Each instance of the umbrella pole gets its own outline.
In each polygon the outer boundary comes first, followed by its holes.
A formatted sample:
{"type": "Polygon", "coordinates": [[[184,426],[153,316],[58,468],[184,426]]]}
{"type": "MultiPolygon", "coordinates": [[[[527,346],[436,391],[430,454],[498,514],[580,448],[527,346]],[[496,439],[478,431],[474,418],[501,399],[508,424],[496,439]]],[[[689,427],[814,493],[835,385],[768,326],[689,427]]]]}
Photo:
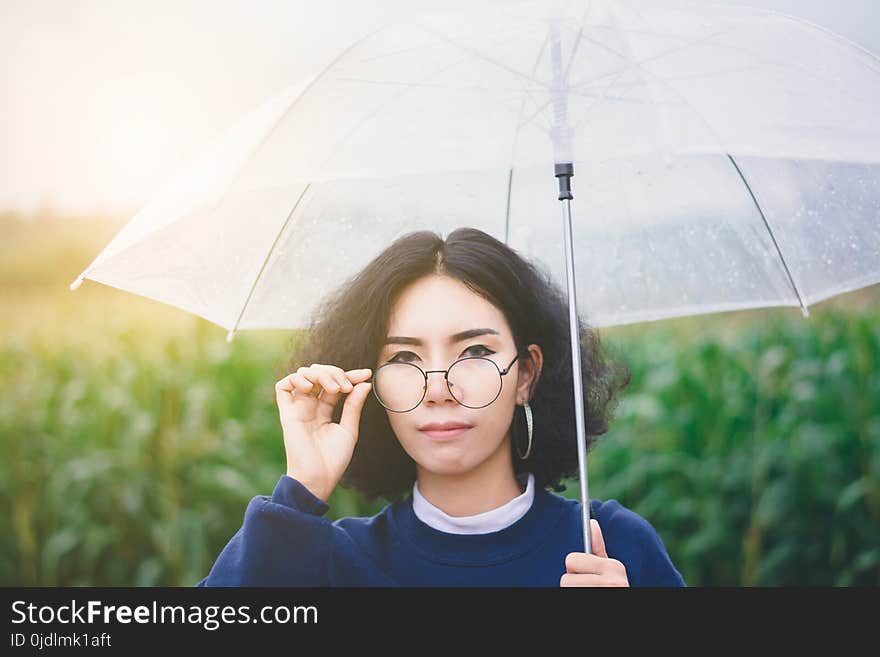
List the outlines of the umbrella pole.
{"type": "Polygon", "coordinates": [[[556,163],[555,168],[555,175],[559,182],[559,199],[562,203],[564,230],[564,239],[571,347],[574,405],[576,423],[577,443],[584,543],[584,552],[592,553],[590,530],[590,510],[589,503],[585,428],[580,343],[580,333],[576,300],[572,226],[570,204],[572,197],[570,180],[573,175],[573,163],[556,163]]]}

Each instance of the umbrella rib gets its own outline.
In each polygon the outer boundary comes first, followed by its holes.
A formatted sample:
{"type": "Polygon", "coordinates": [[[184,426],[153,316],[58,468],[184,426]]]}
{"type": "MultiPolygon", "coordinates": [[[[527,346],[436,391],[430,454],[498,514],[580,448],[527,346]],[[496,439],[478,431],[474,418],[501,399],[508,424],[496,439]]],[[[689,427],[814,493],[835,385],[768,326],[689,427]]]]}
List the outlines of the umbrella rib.
{"type": "MultiPolygon", "coordinates": [[[[512,142],[510,164],[506,200],[505,223],[504,243],[509,244],[509,227],[512,187],[513,170],[519,137],[522,128],[525,124],[521,122],[522,117],[525,111],[526,103],[527,99],[532,99],[537,105],[537,101],[532,95],[528,84],[523,87],[523,96],[512,142]]],[[[532,71],[533,77],[537,70],[546,47],[550,40],[550,32],[548,30],[536,57],[532,71]]],[[[550,101],[539,107],[536,113],[532,118],[542,111],[550,101]]]]}
{"type": "Polygon", "coordinates": [[[505,232],[504,243],[509,245],[509,223],[510,215],[511,197],[513,173],[513,169],[512,165],[509,169],[509,173],[507,191],[507,196],[505,218],[505,232]]]}
{"type": "MultiPolygon", "coordinates": [[[[655,106],[666,105],[681,105],[687,103],[674,103],[670,101],[659,101],[645,100],[634,97],[627,98],[621,95],[610,95],[600,90],[589,92],[570,90],[570,95],[579,96],[585,98],[610,100],[635,104],[655,106]]],[[[623,85],[619,86],[623,93],[627,93],[627,89],[632,90],[639,86],[634,84],[632,85],[623,85]]],[[[614,84],[613,80],[608,87],[609,88],[614,84]]]]}
{"type": "MultiPolygon", "coordinates": [[[[519,107],[519,117],[516,122],[516,134],[514,135],[513,148],[514,153],[511,153],[510,161],[513,165],[513,158],[516,151],[516,141],[519,136],[519,129],[525,124],[520,121],[526,109],[526,98],[531,98],[537,105],[537,100],[532,96],[532,92],[528,85],[522,88],[523,94],[522,102],[519,107]]],[[[535,64],[532,68],[532,76],[538,70],[538,66],[541,62],[541,58],[547,45],[550,41],[550,33],[548,32],[544,37],[544,41],[538,49],[538,55],[535,59],[535,64]]],[[[539,112],[546,107],[546,103],[537,110],[539,112]]]]}
{"type": "Polygon", "coordinates": [[[668,89],[684,103],[697,117],[716,141],[721,149],[726,150],[723,145],[724,143],[720,136],[686,97],[685,97],[676,88],[661,77],[642,67],[640,63],[629,58],[624,54],[606,45],[596,41],[588,36],[584,37],[599,47],[607,50],[613,54],[628,62],[630,66],[636,68],[668,89]]]}
{"type": "MultiPolygon", "coordinates": [[[[625,58],[627,62],[627,66],[622,69],[624,72],[634,65],[641,70],[644,64],[661,59],[668,56],[691,48],[703,42],[716,37],[730,31],[731,30],[720,30],[707,35],[701,36],[693,40],[647,57],[637,62],[628,58],[613,50],[610,51],[625,58]]],[[[618,73],[621,71],[610,71],[592,79],[582,80],[576,83],[575,88],[581,88],[618,73]]],[[[635,32],[626,29],[626,33],[635,32]]]]}
{"type": "MultiPolygon", "coordinates": [[[[522,126],[531,121],[531,119],[543,110],[550,101],[549,100],[539,107],[536,112],[525,123],[521,121],[523,115],[525,111],[526,102],[527,98],[534,100],[537,106],[538,101],[532,96],[532,92],[528,85],[522,88],[523,95],[519,114],[516,125],[516,131],[514,135],[513,144],[511,155],[511,167],[513,164],[519,133],[522,126]]],[[[550,39],[550,33],[548,31],[541,46],[538,51],[532,70],[532,76],[537,71],[541,58],[550,39]]]]}
{"type": "MultiPolygon", "coordinates": [[[[827,28],[797,16],[792,15],[768,9],[763,11],[767,13],[776,15],[812,28],[822,32],[831,37],[831,42],[841,41],[854,48],[860,51],[874,62],[880,65],[880,56],[871,51],[859,44],[827,28]]],[[[880,69],[863,62],[867,68],[873,72],[880,73],[880,69]]],[[[837,42],[836,45],[841,45],[837,42]]]]}
{"type": "Polygon", "coordinates": [[[812,68],[790,59],[771,59],[761,53],[757,53],[745,46],[728,44],[716,44],[718,48],[724,48],[739,53],[744,53],[749,56],[762,58],[760,67],[771,65],[779,67],[782,74],[789,74],[793,70],[800,74],[816,79],[827,86],[826,93],[838,93],[858,102],[863,102],[861,98],[853,94],[853,90],[862,91],[855,86],[842,84],[840,77],[824,75],[812,68]],[[837,85],[836,89],[830,90],[831,85],[837,85]]]}
{"type": "Polygon", "coordinates": [[[563,79],[567,84],[571,67],[578,49],[584,30],[584,23],[591,10],[591,2],[587,2],[585,11],[581,19],[579,29],[577,34],[567,62],[565,68],[563,75],[563,79]]]}
{"type": "Polygon", "coordinates": [[[746,188],[772,240],[777,253],[785,270],[786,274],[798,300],[802,313],[805,317],[809,315],[807,307],[800,293],[773,231],[752,189],[733,156],[727,152],[727,156],[746,188]]]}
{"type": "MultiPolygon", "coordinates": [[[[396,83],[403,85],[403,88],[390,98],[386,98],[378,105],[361,118],[355,125],[351,127],[341,139],[331,147],[329,153],[318,168],[319,171],[323,170],[328,161],[332,159],[343,145],[366,123],[374,117],[384,108],[404,95],[412,90],[412,88],[425,85],[425,81],[433,77],[445,72],[458,65],[467,58],[465,56],[451,63],[445,64],[439,69],[429,73],[420,81],[416,83],[396,83]]],[[[361,80],[364,82],[375,82],[371,80],[361,80]]]]}
{"type": "Polygon", "coordinates": [[[442,34],[428,28],[423,25],[419,25],[422,29],[435,37],[452,45],[474,56],[511,73],[516,76],[524,78],[541,86],[549,90],[550,86],[538,79],[533,78],[515,69],[508,66],[501,62],[497,61],[478,51],[461,44],[442,34]]]}
{"type": "MultiPolygon", "coordinates": [[[[253,284],[233,329],[229,333],[227,337],[228,342],[235,333],[257,285],[280,238],[310,187],[310,182],[303,190],[287,217],[268,252],[261,268],[253,284]]],[[[337,148],[347,141],[354,132],[379,111],[383,106],[407,92],[410,89],[406,87],[398,94],[381,105],[354,126],[336,147],[337,148]]],[[[435,75],[459,64],[462,60],[458,60],[432,73],[428,77],[435,75]]],[[[328,155],[325,163],[335,154],[335,150],[328,155]]]]}
{"type": "Polygon", "coordinates": [[[262,276],[271,257],[274,252],[279,240],[305,195],[309,189],[312,183],[307,183],[288,215],[266,255],[259,271],[252,285],[233,328],[227,333],[227,342],[231,342],[233,336],[237,330],[245,311],[249,304],[258,283],[262,276]]]}
{"type": "MultiPolygon", "coordinates": [[[[517,124],[517,136],[520,129],[526,125],[530,124],[536,117],[540,115],[547,106],[552,102],[552,97],[540,105],[528,118],[523,121],[518,119],[517,124]]],[[[520,118],[522,117],[522,112],[520,118]]]]}
{"type": "MultiPolygon", "coordinates": [[[[823,83],[830,85],[841,82],[837,77],[829,77],[823,76],[814,70],[790,59],[776,59],[768,58],[764,53],[756,52],[746,46],[727,43],[713,43],[714,47],[748,55],[752,57],[761,59],[760,64],[752,65],[756,68],[771,65],[778,66],[782,73],[789,73],[789,68],[805,75],[817,78],[823,83]]],[[[795,17],[767,10],[760,10],[764,13],[792,20],[817,29],[833,37],[839,36],[832,32],[806,21],[801,20],[795,17]]],[[[668,80],[684,80],[722,73],[738,72],[734,69],[673,78],[664,78],[668,80]]],[[[682,47],[690,47],[703,40],[732,32],[732,29],[718,31],[704,38],[687,44],[682,47]]],[[[865,53],[869,56],[880,61],[877,56],[858,45],[841,37],[846,44],[865,53]]],[[[852,86],[838,86],[839,93],[846,94],[850,99],[861,100],[851,93],[852,86]]],[[[647,61],[670,54],[671,51],[647,59],[647,61]]],[[[880,70],[874,68],[865,62],[866,66],[873,72],[880,72],[880,70]]],[[[837,46],[841,45],[832,38],[830,42],[837,46]]]]}
{"type": "MultiPolygon", "coordinates": [[[[571,65],[574,60],[577,51],[583,34],[583,22],[590,11],[589,2],[581,20],[581,24],[573,46],[568,59],[563,76],[563,80],[567,83],[571,65]]],[[[516,133],[514,139],[514,152],[517,139],[522,127],[531,123],[552,101],[552,97],[538,107],[529,118],[524,121],[522,119],[525,107],[525,97],[522,104],[519,117],[517,121],[516,133]]],[[[550,31],[548,30],[543,43],[538,53],[533,70],[533,76],[537,69],[544,50],[550,38],[550,31]]],[[[510,182],[509,180],[508,193],[508,216],[509,214],[510,192],[510,182]]],[[[524,91],[530,96],[532,95],[527,87],[524,91]]],[[[512,178],[512,168],[509,176],[512,178]]],[[[510,160],[513,161],[513,154],[510,160]]]]}
{"type": "MultiPolygon", "coordinates": [[[[831,37],[830,42],[839,47],[841,41],[865,54],[870,59],[880,63],[880,57],[861,46],[825,28],[798,17],[771,10],[756,10],[766,15],[786,19],[820,31],[831,37]]],[[[715,47],[724,48],[756,57],[764,57],[764,63],[781,65],[784,72],[786,67],[790,66],[801,72],[815,77],[817,75],[812,69],[804,67],[790,60],[778,60],[768,59],[763,54],[754,52],[750,49],[739,45],[716,43],[715,47]]],[[[731,28],[726,30],[723,29],[688,44],[682,47],[690,47],[701,41],[731,32],[735,29],[731,28]]],[[[643,61],[649,61],[658,57],[663,57],[682,48],[662,53],[643,61]]],[[[880,70],[863,61],[866,67],[874,73],[880,73],[880,70]]],[[[820,78],[821,82],[832,83],[836,82],[837,78],[820,78]]],[[[846,93],[851,98],[855,98],[848,92],[850,87],[846,86],[841,88],[841,92],[846,93]]]]}
{"type": "MultiPolygon", "coordinates": [[[[746,65],[738,67],[725,69],[720,69],[712,71],[672,77],[665,77],[667,81],[674,82],[700,79],[720,75],[749,72],[755,70],[760,70],[759,65],[746,65]]],[[[617,85],[617,88],[624,89],[628,88],[632,89],[640,86],[644,86],[644,81],[639,81],[635,82],[629,82],[617,85]]],[[[583,93],[591,88],[591,84],[576,88],[583,93]]]]}
{"type": "Polygon", "coordinates": [[[361,43],[384,29],[384,26],[374,30],[357,40],[346,48],[340,53],[318,73],[311,80],[302,90],[299,94],[290,104],[283,113],[275,122],[271,129],[267,131],[260,143],[255,147],[247,158],[243,161],[238,174],[228,185],[224,194],[227,193],[234,187],[242,173],[245,169],[248,162],[252,160],[255,155],[268,141],[278,128],[284,121],[284,119],[313,86],[321,79],[342,59],[352,50],[361,43]]]}
{"type": "MultiPolygon", "coordinates": [[[[601,101],[608,101],[623,102],[641,104],[648,104],[647,102],[632,98],[625,98],[621,96],[610,96],[600,89],[601,93],[590,94],[579,92],[569,92],[575,95],[590,99],[593,101],[580,112],[582,118],[572,127],[575,131],[588,117],[589,112],[601,101]]],[[[606,90],[611,88],[615,83],[625,72],[625,70],[618,72],[617,78],[608,83],[606,90]]],[[[653,105],[659,105],[659,103],[650,103],[653,105]]]]}

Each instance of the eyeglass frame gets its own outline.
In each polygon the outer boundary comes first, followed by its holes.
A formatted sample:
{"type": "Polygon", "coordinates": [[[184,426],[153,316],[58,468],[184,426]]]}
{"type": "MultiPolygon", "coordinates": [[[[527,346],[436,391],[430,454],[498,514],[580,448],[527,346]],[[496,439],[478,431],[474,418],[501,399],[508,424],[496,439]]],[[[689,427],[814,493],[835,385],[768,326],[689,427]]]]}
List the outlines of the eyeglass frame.
{"type": "Polygon", "coordinates": [[[467,408],[477,409],[486,407],[495,401],[500,395],[503,388],[503,381],[502,377],[508,373],[514,362],[520,357],[518,353],[503,371],[496,362],[485,356],[471,356],[458,359],[445,370],[424,370],[414,363],[389,361],[381,365],[374,370],[371,381],[375,381],[376,375],[381,368],[390,365],[409,365],[415,367],[423,374],[425,381],[421,398],[412,408],[402,411],[398,411],[388,408],[381,400],[376,392],[376,385],[371,386],[374,396],[383,408],[394,413],[404,413],[413,411],[423,402],[426,396],[428,387],[428,374],[443,372],[447,390],[457,403],[467,408]],[[495,397],[489,402],[479,407],[468,406],[460,402],[449,386],[448,371],[461,361],[476,359],[484,360],[493,364],[498,372],[500,385],[495,397]]]}

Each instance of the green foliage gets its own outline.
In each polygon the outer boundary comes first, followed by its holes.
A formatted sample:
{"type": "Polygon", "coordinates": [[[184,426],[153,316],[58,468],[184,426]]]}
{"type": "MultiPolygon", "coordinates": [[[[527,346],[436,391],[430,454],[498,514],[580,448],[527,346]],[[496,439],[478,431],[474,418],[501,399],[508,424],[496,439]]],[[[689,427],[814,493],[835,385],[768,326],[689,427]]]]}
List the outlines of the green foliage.
{"type": "MultiPolygon", "coordinates": [[[[0,217],[0,504],[0,585],[191,585],[203,578],[224,545],[240,526],[247,503],[256,495],[268,495],[284,470],[284,453],[274,394],[290,345],[246,331],[227,344],[222,330],[167,306],[89,282],[73,294],[66,288],[122,224],[93,221],[0,217]]],[[[617,499],[652,522],[689,585],[878,585],[880,577],[880,286],[872,287],[849,309],[814,311],[809,319],[768,309],[606,331],[605,344],[632,369],[633,381],[622,397],[614,423],[589,456],[590,494],[599,499],[617,499]]],[[[375,514],[383,503],[365,504],[354,491],[336,488],[327,517],[375,514]]],[[[564,494],[579,500],[579,485],[573,480],[564,494]]],[[[536,440],[540,439],[540,416],[536,415],[536,440]]]]}
{"type": "Polygon", "coordinates": [[[75,345],[7,344],[0,353],[0,368],[9,375],[0,378],[0,441],[5,457],[0,464],[0,494],[11,513],[0,515],[0,582],[32,585],[146,585],[188,583],[198,578],[230,527],[240,520],[246,503],[256,491],[271,486],[278,471],[278,453],[267,439],[272,433],[260,355],[248,351],[243,343],[235,345],[182,338],[168,341],[152,354],[126,334],[121,334],[114,351],[100,358],[75,345]]]}
{"type": "MultiPolygon", "coordinates": [[[[617,420],[589,455],[590,493],[594,498],[618,500],[653,523],[689,585],[880,585],[880,317],[876,311],[857,315],[834,312],[755,325],[732,336],[709,335],[685,341],[672,331],[658,331],[613,344],[613,350],[630,365],[634,380],[618,409],[617,420]]],[[[579,500],[579,486],[572,482],[565,494],[579,500]]]]}
{"type": "MultiPolygon", "coordinates": [[[[605,340],[611,351],[630,366],[634,380],[623,397],[611,430],[590,454],[590,494],[601,499],[615,498],[650,520],[690,585],[877,585],[880,581],[880,327],[877,314],[828,313],[806,320],[798,318],[737,332],[686,339],[672,330],[649,330],[633,338],[605,340]]],[[[240,526],[246,505],[255,494],[269,494],[283,470],[283,450],[273,392],[285,350],[242,333],[230,344],[205,330],[169,337],[154,345],[124,330],[99,351],[82,345],[21,338],[0,347],[0,495],[7,513],[0,515],[0,584],[14,585],[192,585],[204,576],[221,548],[240,526]]],[[[327,517],[374,514],[383,504],[366,505],[354,491],[337,488],[327,517]]],[[[578,482],[571,482],[565,495],[579,498],[578,482]]]]}

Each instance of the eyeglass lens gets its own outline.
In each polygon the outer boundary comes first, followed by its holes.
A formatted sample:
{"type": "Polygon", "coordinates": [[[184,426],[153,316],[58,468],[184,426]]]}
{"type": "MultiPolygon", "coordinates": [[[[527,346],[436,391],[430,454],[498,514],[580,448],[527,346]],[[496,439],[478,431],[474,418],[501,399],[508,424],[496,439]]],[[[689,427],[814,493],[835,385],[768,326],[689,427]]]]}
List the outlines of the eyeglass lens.
{"type": "MultiPolygon", "coordinates": [[[[461,404],[467,407],[477,408],[487,405],[496,399],[500,392],[502,385],[500,373],[494,362],[484,358],[467,358],[458,361],[451,366],[448,372],[449,390],[453,397],[461,404]]],[[[373,379],[373,388],[377,397],[384,407],[392,411],[403,412],[414,409],[421,401],[426,391],[425,373],[419,367],[409,363],[388,363],[376,369],[373,379]]],[[[441,377],[440,373],[427,375],[441,377]]]]}

